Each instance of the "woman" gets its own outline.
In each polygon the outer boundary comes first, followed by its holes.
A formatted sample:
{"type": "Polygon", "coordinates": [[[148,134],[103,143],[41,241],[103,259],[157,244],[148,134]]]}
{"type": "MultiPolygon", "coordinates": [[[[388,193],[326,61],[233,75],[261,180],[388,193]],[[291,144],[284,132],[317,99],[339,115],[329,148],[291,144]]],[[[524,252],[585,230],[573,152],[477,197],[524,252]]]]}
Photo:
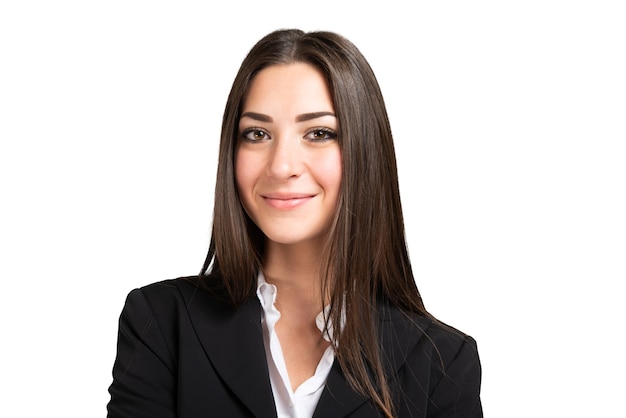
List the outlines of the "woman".
{"type": "Polygon", "coordinates": [[[208,254],[200,275],[156,283],[131,292],[121,315],[118,348],[110,390],[109,417],[403,417],[481,417],[480,388],[480,363],[474,339],[438,321],[426,311],[415,283],[406,247],[392,136],[383,99],[372,70],[355,45],[335,33],[280,30],[268,34],[255,45],[244,60],[235,79],[225,108],[220,145],[212,236],[208,254]]]}

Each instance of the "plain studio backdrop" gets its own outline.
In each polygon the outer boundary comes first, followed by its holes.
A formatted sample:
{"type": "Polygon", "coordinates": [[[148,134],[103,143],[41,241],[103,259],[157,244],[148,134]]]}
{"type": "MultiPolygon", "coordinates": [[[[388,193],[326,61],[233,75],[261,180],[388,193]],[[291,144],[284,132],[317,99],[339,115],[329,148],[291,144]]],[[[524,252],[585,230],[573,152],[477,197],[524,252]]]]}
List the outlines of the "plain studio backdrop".
{"type": "Polygon", "coordinates": [[[482,398],[486,417],[625,417],[624,307],[621,286],[626,278],[626,15],[619,1],[532,1],[346,2],[25,1],[13,1],[0,4],[0,274],[1,368],[0,417],[104,417],[116,346],[117,321],[129,290],[155,281],[199,273],[208,246],[221,115],[236,69],[254,42],[273,29],[292,27],[337,31],[352,40],[369,60],[383,89],[395,138],[408,243],[417,281],[428,309],[441,319],[477,338],[483,366],[482,398]]]}

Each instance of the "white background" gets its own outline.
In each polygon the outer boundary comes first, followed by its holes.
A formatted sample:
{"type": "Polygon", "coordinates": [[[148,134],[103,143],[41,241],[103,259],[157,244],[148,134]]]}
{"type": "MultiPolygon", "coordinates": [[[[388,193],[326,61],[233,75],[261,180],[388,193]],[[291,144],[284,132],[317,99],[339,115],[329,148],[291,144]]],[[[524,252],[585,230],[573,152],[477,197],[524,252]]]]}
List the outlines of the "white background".
{"type": "Polygon", "coordinates": [[[624,417],[624,310],[620,288],[626,277],[626,15],[620,1],[460,1],[368,3],[268,1],[197,2],[173,1],[4,1],[0,6],[0,276],[1,366],[0,417],[104,417],[115,350],[118,317],[127,293],[136,286],[199,272],[208,244],[220,122],[227,94],[239,64],[253,43],[271,30],[284,27],[334,30],[350,38],[371,62],[385,96],[396,141],[409,247],[418,283],[428,308],[438,317],[477,338],[483,366],[483,402],[486,417],[624,417]]]}

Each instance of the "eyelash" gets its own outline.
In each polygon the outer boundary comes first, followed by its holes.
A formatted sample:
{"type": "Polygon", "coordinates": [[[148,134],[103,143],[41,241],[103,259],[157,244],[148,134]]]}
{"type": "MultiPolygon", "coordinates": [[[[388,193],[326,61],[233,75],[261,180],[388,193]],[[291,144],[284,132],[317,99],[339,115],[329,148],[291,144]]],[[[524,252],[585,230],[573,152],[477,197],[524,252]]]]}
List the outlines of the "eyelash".
{"type": "MultiPolygon", "coordinates": [[[[332,129],[325,127],[317,127],[306,131],[305,138],[311,142],[318,143],[323,143],[328,141],[337,139],[337,133],[332,129]],[[314,138],[306,138],[313,134],[318,134],[323,132],[324,137],[320,139],[314,138]]],[[[244,141],[250,142],[251,143],[260,142],[267,139],[271,139],[270,134],[264,129],[256,127],[251,127],[243,130],[240,134],[240,138],[244,141]],[[255,134],[257,133],[261,133],[266,137],[262,139],[255,139],[250,137],[251,134],[255,134]]]]}
{"type": "Polygon", "coordinates": [[[261,128],[255,127],[251,127],[242,131],[240,135],[240,138],[245,141],[253,143],[255,142],[259,142],[262,140],[250,138],[249,136],[250,134],[262,132],[266,137],[270,136],[268,132],[261,128]]]}
{"type": "Polygon", "coordinates": [[[318,143],[321,143],[337,139],[337,133],[333,130],[329,128],[323,127],[320,127],[309,130],[305,136],[305,137],[311,135],[311,134],[320,133],[320,132],[324,134],[324,138],[320,139],[310,139],[310,141],[318,143]]]}

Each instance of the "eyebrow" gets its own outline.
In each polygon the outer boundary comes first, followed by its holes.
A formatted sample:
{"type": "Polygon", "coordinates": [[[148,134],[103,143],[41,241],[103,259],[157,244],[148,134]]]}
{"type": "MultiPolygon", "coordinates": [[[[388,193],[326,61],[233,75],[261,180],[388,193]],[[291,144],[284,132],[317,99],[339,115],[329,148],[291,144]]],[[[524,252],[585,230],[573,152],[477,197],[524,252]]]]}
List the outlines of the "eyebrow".
{"type": "Polygon", "coordinates": [[[333,112],[323,111],[319,111],[321,112],[317,112],[307,113],[301,114],[296,117],[296,121],[298,122],[302,122],[318,118],[325,116],[329,116],[336,117],[334,113],[333,112]]]}
{"type": "MultiPolygon", "coordinates": [[[[320,112],[315,112],[300,114],[295,117],[296,122],[302,122],[318,118],[325,116],[329,116],[336,117],[336,116],[333,112],[325,111],[318,111],[320,112]]],[[[269,116],[264,114],[253,112],[244,112],[240,118],[247,117],[258,121],[270,123],[274,120],[269,116]]]]}

